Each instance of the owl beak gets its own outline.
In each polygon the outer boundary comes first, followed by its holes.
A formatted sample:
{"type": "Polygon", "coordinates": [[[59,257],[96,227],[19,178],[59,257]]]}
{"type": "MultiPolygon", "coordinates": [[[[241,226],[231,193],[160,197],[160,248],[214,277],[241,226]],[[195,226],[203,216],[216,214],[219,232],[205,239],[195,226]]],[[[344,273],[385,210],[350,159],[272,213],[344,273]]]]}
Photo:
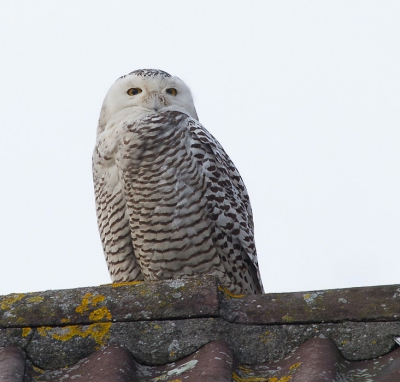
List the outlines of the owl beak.
{"type": "Polygon", "coordinates": [[[163,97],[160,94],[156,93],[151,93],[148,98],[148,103],[150,108],[157,112],[164,106],[165,106],[165,101],[163,97]]]}

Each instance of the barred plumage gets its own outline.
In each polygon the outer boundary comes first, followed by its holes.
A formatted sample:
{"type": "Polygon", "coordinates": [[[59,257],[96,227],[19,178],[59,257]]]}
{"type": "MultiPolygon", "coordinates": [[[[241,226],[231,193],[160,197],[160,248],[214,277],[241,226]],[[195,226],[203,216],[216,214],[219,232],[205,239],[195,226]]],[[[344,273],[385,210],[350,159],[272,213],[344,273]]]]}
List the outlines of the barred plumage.
{"type": "Polygon", "coordinates": [[[208,274],[217,276],[231,293],[263,293],[262,284],[258,269],[252,214],[249,198],[243,182],[236,168],[216,139],[199,123],[189,90],[181,80],[162,71],[143,69],[119,78],[110,90],[104,102],[99,124],[97,141],[93,157],[93,171],[99,229],[104,251],[111,277],[114,282],[141,280],[152,280],[193,277],[208,274]]]}

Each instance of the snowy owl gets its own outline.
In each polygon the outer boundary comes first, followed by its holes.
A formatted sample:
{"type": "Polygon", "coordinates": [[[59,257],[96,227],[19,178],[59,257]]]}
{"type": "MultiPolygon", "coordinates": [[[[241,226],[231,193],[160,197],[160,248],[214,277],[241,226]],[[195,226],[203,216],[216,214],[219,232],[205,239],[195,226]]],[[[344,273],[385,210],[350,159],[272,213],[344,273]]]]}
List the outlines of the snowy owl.
{"type": "Polygon", "coordinates": [[[190,90],[182,80],[163,71],[152,69],[140,69],[120,77],[112,86],[106,95],[101,111],[97,132],[97,138],[93,156],[93,173],[98,224],[103,248],[112,282],[190,278],[202,275],[215,275],[230,293],[263,293],[254,239],[253,217],[248,194],[240,174],[218,141],[199,123],[190,90]]]}

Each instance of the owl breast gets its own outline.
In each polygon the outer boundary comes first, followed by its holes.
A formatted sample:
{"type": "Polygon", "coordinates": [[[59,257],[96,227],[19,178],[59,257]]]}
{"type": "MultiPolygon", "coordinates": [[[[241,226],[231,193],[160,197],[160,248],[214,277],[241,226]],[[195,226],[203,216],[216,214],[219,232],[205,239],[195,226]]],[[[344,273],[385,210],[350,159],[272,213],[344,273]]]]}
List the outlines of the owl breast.
{"type": "Polygon", "coordinates": [[[130,125],[126,125],[118,147],[116,159],[120,172],[121,181],[125,191],[131,234],[134,250],[145,279],[153,280],[158,279],[179,278],[192,275],[211,274],[224,278],[224,269],[213,242],[213,222],[207,210],[207,200],[205,196],[208,185],[190,147],[191,139],[186,122],[187,116],[177,112],[167,112],[150,116],[130,125]]]}

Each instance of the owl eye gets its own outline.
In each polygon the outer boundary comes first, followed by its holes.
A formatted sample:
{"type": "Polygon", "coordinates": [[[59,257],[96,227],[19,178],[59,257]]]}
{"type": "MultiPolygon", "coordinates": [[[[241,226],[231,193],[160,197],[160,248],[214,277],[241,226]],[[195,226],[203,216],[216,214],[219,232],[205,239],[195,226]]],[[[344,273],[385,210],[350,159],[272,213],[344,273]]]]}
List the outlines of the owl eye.
{"type": "Polygon", "coordinates": [[[166,93],[172,95],[172,96],[176,96],[177,94],[177,90],[174,88],[168,88],[167,90],[166,88],[166,93]]]}
{"type": "Polygon", "coordinates": [[[142,89],[138,88],[130,88],[127,92],[128,95],[133,96],[138,94],[142,92],[142,89]]]}

